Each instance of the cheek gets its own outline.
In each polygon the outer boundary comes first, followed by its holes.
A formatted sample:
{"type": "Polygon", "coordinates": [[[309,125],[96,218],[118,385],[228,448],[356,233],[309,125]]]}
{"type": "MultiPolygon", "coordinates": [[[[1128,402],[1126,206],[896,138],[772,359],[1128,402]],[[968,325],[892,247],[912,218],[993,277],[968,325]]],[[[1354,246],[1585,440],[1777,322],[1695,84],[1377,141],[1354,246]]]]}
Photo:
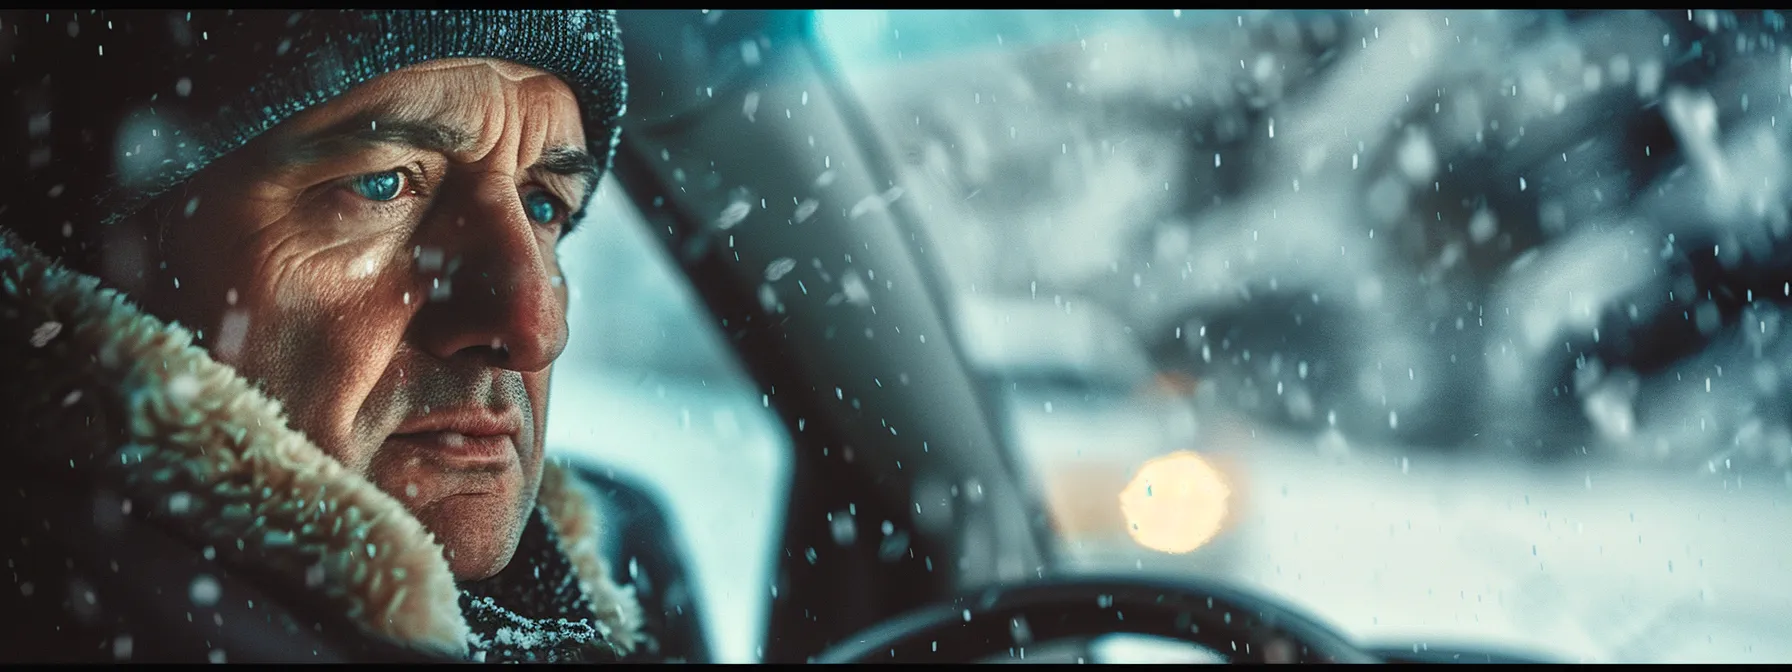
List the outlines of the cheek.
{"type": "MultiPolygon", "coordinates": [[[[269,273],[279,269],[292,246],[279,235],[289,228],[269,202],[246,198],[228,200],[209,195],[217,190],[201,189],[202,194],[189,199],[192,213],[170,224],[165,247],[166,264],[150,293],[160,305],[172,306],[173,318],[209,331],[223,327],[224,316],[233,314],[261,316],[276,307],[270,288],[280,285],[269,273]]],[[[207,338],[206,343],[217,344],[218,338],[207,338]]],[[[222,359],[231,360],[230,351],[222,359]]]]}
{"type": "Polygon", "coordinates": [[[243,374],[262,382],[265,390],[287,408],[289,422],[350,468],[363,468],[372,456],[364,425],[384,419],[382,412],[365,407],[390,366],[413,308],[402,301],[406,289],[395,282],[396,274],[382,271],[356,273],[372,255],[360,250],[336,249],[303,256],[271,260],[262,270],[241,280],[253,293],[239,293],[238,305],[224,313],[214,351],[227,361],[234,352],[234,363],[243,374]]]}

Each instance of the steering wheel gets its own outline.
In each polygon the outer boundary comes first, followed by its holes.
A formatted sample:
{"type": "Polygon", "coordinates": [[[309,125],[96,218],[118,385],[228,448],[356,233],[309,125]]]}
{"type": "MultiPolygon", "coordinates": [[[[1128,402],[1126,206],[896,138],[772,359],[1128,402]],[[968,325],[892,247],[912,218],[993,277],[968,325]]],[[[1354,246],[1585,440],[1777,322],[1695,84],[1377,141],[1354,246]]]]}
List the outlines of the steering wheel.
{"type": "Polygon", "coordinates": [[[1076,577],[989,588],[960,596],[950,602],[921,608],[877,625],[838,643],[812,660],[817,663],[924,662],[970,662],[1036,643],[1119,633],[1160,636],[1200,645],[1239,663],[1376,663],[1384,661],[1356,648],[1342,636],[1316,621],[1266,599],[1209,581],[1193,579],[1162,580],[1136,577],[1076,577]]]}

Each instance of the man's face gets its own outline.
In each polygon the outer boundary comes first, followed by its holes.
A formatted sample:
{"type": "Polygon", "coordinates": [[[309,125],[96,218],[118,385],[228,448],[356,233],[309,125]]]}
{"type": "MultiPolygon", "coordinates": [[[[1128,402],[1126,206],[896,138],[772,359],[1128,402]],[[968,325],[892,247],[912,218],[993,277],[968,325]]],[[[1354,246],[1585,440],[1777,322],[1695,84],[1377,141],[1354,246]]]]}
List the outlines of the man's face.
{"type": "Polygon", "coordinates": [[[177,199],[161,257],[167,264],[141,298],[149,310],[203,332],[203,344],[220,360],[233,365],[285,406],[293,424],[332,456],[407,505],[444,545],[456,577],[469,580],[493,575],[508,564],[539,487],[550,366],[566,345],[565,296],[555,245],[594,182],[596,164],[588,154],[575,96],[560,79],[538,70],[491,59],[437,60],[395,71],[290,120],[204,170],[177,199]]]}

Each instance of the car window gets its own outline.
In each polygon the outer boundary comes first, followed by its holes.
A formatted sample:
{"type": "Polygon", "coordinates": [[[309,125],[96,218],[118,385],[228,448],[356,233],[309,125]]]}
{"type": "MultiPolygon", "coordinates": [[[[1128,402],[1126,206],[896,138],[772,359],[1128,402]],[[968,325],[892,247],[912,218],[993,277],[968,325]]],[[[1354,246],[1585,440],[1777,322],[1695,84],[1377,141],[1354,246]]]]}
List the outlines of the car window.
{"type": "Polygon", "coordinates": [[[1264,590],[1367,641],[1483,643],[1575,661],[1787,660],[1792,584],[1778,540],[1792,523],[1792,421],[1783,312],[1792,302],[1787,246],[1792,141],[1778,122],[1789,95],[1783,15],[1774,12],[1338,11],[826,11],[816,33],[892,165],[955,313],[959,339],[998,403],[1005,442],[1056,527],[1060,571],[1134,570],[1215,577],[1264,590]]]}
{"type": "Polygon", "coordinates": [[[720,329],[618,184],[606,178],[580,227],[561,243],[560,259],[569,290],[569,342],[555,369],[550,393],[549,452],[595,468],[608,469],[646,485],[666,510],[674,538],[686,550],[712,655],[719,662],[756,662],[769,607],[771,579],[789,485],[791,439],[721,337],[720,329]]]}

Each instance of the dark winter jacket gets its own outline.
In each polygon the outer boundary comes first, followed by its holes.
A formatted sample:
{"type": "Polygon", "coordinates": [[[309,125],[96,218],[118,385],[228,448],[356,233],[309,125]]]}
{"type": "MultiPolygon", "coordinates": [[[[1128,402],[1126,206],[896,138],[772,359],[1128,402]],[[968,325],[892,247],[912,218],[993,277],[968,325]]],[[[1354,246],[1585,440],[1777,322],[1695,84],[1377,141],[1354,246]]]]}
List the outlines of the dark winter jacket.
{"type": "Polygon", "coordinates": [[[281,405],[196,346],[186,328],[160,322],[91,277],[63,269],[0,226],[0,449],[8,452],[0,477],[0,553],[11,581],[0,587],[0,660],[137,661],[515,660],[596,661],[616,659],[641,648],[640,611],[631,590],[617,586],[597,549],[599,524],[592,494],[564,469],[548,462],[535,513],[510,566],[492,579],[457,586],[436,540],[398,501],[339,464],[287,424],[281,405]]]}

